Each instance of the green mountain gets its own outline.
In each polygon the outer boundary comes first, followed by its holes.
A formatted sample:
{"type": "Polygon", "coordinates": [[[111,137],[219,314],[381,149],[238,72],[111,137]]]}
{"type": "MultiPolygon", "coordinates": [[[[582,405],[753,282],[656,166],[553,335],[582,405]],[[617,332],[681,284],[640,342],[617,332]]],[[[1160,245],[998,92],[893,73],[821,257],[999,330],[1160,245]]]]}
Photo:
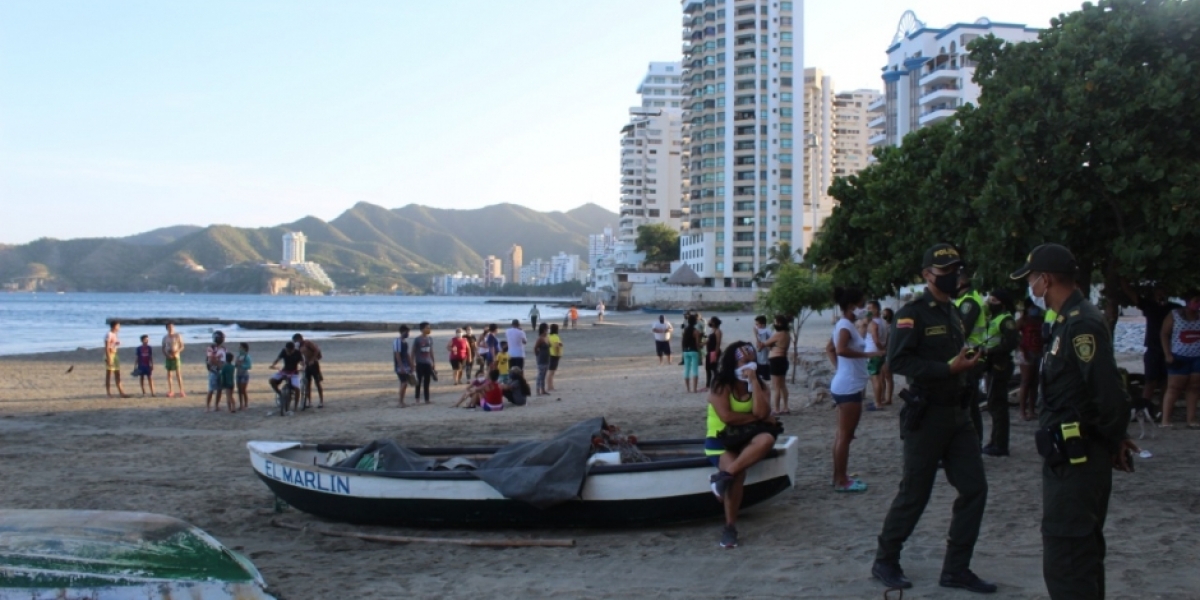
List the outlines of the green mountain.
{"type": "Polygon", "coordinates": [[[569,211],[544,213],[508,203],[469,210],[439,209],[412,204],[394,210],[361,202],[329,222],[309,216],[292,223],[263,228],[241,228],[225,225],[202,227],[183,225],[166,227],[128,237],[60,240],[46,238],[22,245],[0,245],[0,281],[9,289],[92,291],[137,291],[174,289],[195,292],[259,293],[286,287],[294,291],[317,291],[321,285],[296,271],[258,266],[280,261],[283,234],[301,231],[307,237],[306,258],[321,265],[339,288],[377,292],[399,290],[411,293],[424,289],[433,275],[450,272],[479,273],[486,255],[504,256],[513,244],[521,244],[525,262],[563,252],[587,256],[587,236],[617,223],[617,214],[590,203],[569,211]]]}

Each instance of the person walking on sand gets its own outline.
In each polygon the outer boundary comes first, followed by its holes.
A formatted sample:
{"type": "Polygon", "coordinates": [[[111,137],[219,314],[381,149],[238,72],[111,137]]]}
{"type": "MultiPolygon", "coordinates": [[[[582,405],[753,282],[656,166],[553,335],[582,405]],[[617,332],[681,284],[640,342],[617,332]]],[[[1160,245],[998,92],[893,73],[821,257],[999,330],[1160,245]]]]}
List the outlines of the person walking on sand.
{"type": "Polygon", "coordinates": [[[602,323],[604,322],[605,310],[605,305],[602,299],[598,303],[596,308],[597,312],[597,322],[602,323]]]}
{"type": "Polygon", "coordinates": [[[456,329],[453,337],[448,341],[447,348],[449,355],[449,360],[453,373],[453,385],[460,385],[463,381],[464,365],[466,365],[466,369],[470,370],[470,365],[467,361],[470,354],[469,342],[464,338],[462,329],[456,329]]]}
{"type": "Polygon", "coordinates": [[[405,397],[409,383],[409,379],[413,371],[408,341],[409,329],[407,325],[399,325],[398,336],[393,343],[393,356],[394,370],[399,380],[398,400],[401,408],[405,407],[405,397]]]}
{"type": "Polygon", "coordinates": [[[424,390],[424,400],[427,405],[430,401],[429,399],[431,382],[436,366],[435,354],[433,350],[433,343],[431,335],[431,325],[427,322],[420,322],[419,327],[421,334],[414,341],[412,351],[412,362],[416,368],[417,381],[414,391],[414,402],[419,403],[422,390],[424,390]]]}
{"type": "Polygon", "coordinates": [[[524,368],[525,352],[525,347],[527,344],[527,338],[525,333],[520,327],[520,323],[518,319],[513,319],[510,327],[505,333],[509,348],[510,363],[510,367],[517,367],[524,368]]]}
{"type": "Polygon", "coordinates": [[[143,398],[146,394],[147,381],[149,384],[151,397],[156,397],[152,378],[153,364],[153,349],[150,345],[149,336],[144,334],[140,337],[141,345],[135,349],[135,365],[133,373],[138,376],[142,393],[143,398]]]}
{"type": "Polygon", "coordinates": [[[656,353],[660,365],[664,364],[671,365],[671,351],[670,340],[673,329],[672,324],[667,321],[664,315],[660,315],[657,322],[652,327],[652,331],[654,336],[656,353]]]}
{"type": "Polygon", "coordinates": [[[174,394],[172,386],[172,374],[178,387],[180,397],[187,397],[182,382],[180,363],[181,355],[185,346],[182,335],[175,331],[174,322],[167,322],[165,326],[167,333],[162,339],[162,349],[164,356],[164,365],[168,386],[167,398],[172,398],[174,394]]]}
{"type": "Polygon", "coordinates": [[[537,331],[538,320],[541,318],[541,314],[535,302],[532,307],[528,314],[531,324],[531,331],[537,331]]]}
{"type": "Polygon", "coordinates": [[[206,413],[211,405],[215,411],[220,411],[220,372],[226,360],[226,350],[223,345],[225,337],[222,331],[218,330],[212,334],[212,344],[206,348],[206,368],[208,376],[208,392],[206,398],[206,413]],[[212,403],[215,395],[216,403],[212,403]]]}
{"type": "Polygon", "coordinates": [[[701,335],[697,327],[697,316],[689,313],[686,318],[686,324],[683,330],[681,340],[681,348],[684,365],[683,377],[685,384],[685,390],[690,393],[699,392],[698,377],[701,340],[701,335]]]}
{"type": "Polygon", "coordinates": [[[239,410],[246,410],[249,404],[248,391],[248,386],[250,378],[250,372],[252,368],[252,361],[249,352],[249,347],[248,343],[243,342],[239,344],[239,351],[236,356],[235,367],[235,380],[239,405],[239,410]]]}
{"type": "MultiPolygon", "coordinates": [[[[578,310],[576,306],[572,305],[568,312],[568,316],[570,320],[570,325],[572,329],[576,329],[579,316],[578,310]]],[[[564,328],[565,330],[565,323],[564,328]]]]}
{"type": "Polygon", "coordinates": [[[120,365],[118,351],[120,344],[119,337],[120,323],[114,320],[110,325],[110,331],[106,334],[104,342],[104,356],[106,372],[105,387],[108,398],[113,398],[111,387],[114,381],[120,398],[129,398],[123,389],[120,377],[120,365]]]}

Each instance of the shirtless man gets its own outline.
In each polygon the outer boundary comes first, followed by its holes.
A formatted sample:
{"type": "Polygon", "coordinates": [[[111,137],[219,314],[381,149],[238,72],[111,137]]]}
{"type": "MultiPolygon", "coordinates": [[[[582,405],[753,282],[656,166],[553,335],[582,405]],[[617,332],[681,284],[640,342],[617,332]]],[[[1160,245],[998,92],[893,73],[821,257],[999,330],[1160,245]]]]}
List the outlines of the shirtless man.
{"type": "Polygon", "coordinates": [[[180,397],[187,397],[182,382],[180,365],[181,355],[185,346],[182,335],[176,332],[172,322],[167,322],[166,327],[167,334],[162,339],[162,344],[168,388],[167,398],[173,397],[172,374],[177,383],[180,397]]]}
{"type": "Polygon", "coordinates": [[[311,406],[311,394],[314,381],[318,392],[319,400],[318,409],[323,408],[323,376],[320,370],[319,362],[323,357],[319,348],[312,340],[304,340],[301,334],[297,333],[292,338],[304,361],[304,408],[311,406]]]}

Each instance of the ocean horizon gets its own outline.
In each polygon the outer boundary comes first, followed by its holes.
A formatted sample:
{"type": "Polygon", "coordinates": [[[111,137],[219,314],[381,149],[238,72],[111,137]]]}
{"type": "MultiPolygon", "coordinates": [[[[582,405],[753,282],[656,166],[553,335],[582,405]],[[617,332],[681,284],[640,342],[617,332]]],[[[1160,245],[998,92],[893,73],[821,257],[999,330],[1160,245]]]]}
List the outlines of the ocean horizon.
{"type": "MultiPolygon", "coordinates": [[[[0,339],[0,355],[30,354],[102,347],[109,318],[129,319],[164,318],[214,319],[214,323],[177,326],[188,344],[207,343],[214,329],[222,329],[231,342],[277,340],[287,337],[290,331],[245,329],[222,324],[240,321],[332,322],[349,321],[410,323],[414,325],[422,321],[447,324],[507,323],[515,317],[527,323],[529,309],[537,302],[543,319],[551,322],[563,319],[566,309],[547,305],[570,302],[572,298],[521,298],[437,296],[287,296],[209,294],[112,293],[0,293],[0,328],[7,334],[0,339]],[[504,303],[488,303],[500,299],[504,303]]],[[[150,334],[151,345],[158,347],[165,332],[163,325],[143,326],[122,326],[120,336],[123,348],[135,347],[141,334],[150,334]]],[[[300,332],[307,337],[324,338],[347,333],[336,331],[300,332]]],[[[579,306],[580,314],[589,315],[596,311],[579,306]]]]}

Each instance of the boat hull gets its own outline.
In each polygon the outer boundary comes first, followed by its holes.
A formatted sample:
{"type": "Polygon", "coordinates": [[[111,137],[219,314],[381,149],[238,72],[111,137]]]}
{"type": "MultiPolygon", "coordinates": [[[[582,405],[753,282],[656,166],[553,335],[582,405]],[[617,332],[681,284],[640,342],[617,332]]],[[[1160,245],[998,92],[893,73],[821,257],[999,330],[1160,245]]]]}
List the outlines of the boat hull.
{"type": "MultiPolygon", "coordinates": [[[[250,442],[251,460],[256,474],[278,498],[297,509],[326,519],[362,524],[414,526],[501,526],[582,527],[647,526],[715,518],[723,515],[723,507],[709,491],[709,476],[716,471],[703,457],[686,458],[656,463],[593,467],[585,481],[580,498],[543,509],[501,496],[494,488],[464,472],[439,472],[380,474],[322,467],[270,453],[250,442]]],[[[742,505],[745,509],[770,499],[792,486],[796,463],[796,438],[781,439],[772,455],[748,471],[742,505]]]]}

